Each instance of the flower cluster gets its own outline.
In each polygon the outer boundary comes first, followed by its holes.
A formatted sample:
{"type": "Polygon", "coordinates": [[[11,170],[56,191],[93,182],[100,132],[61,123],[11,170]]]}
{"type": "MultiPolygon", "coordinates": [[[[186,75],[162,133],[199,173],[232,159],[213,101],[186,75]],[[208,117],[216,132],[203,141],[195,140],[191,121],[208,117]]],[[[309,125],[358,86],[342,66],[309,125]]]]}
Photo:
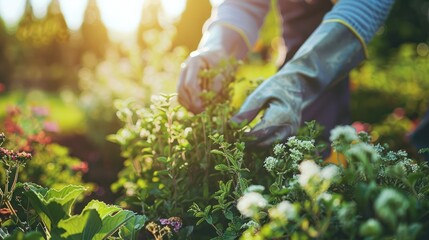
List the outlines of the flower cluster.
{"type": "Polygon", "coordinates": [[[332,164],[325,167],[323,169],[313,161],[311,160],[305,160],[307,161],[303,161],[300,165],[299,168],[301,172],[298,179],[301,186],[304,187],[309,184],[312,178],[317,178],[321,180],[331,180],[337,175],[338,171],[338,167],[332,164]]]}
{"type": "Polygon", "coordinates": [[[379,160],[379,155],[372,145],[371,144],[363,143],[358,143],[350,146],[352,147],[347,151],[347,155],[351,156],[350,157],[358,162],[363,162],[367,160],[369,160],[369,162],[375,162],[378,158],[379,160]]]}
{"type": "Polygon", "coordinates": [[[294,136],[289,138],[287,143],[286,144],[290,147],[289,151],[290,153],[290,157],[296,162],[298,162],[304,159],[304,153],[306,152],[310,152],[315,149],[314,142],[314,140],[302,140],[298,139],[294,136]]]}
{"type": "Polygon", "coordinates": [[[269,215],[271,219],[283,221],[287,220],[291,220],[295,219],[298,215],[298,212],[295,206],[290,202],[286,200],[284,200],[271,209],[269,209],[269,215]]]}
{"type": "Polygon", "coordinates": [[[146,226],[145,228],[154,236],[156,240],[161,240],[165,237],[163,236],[170,236],[172,235],[171,230],[169,226],[166,226],[162,227],[154,222],[149,222],[146,226]]]}
{"type": "Polygon", "coordinates": [[[237,208],[240,212],[242,214],[247,217],[254,217],[259,211],[261,209],[267,206],[268,202],[260,193],[256,192],[247,192],[239,199],[237,204],[237,208]]]}
{"type": "Polygon", "coordinates": [[[279,161],[277,158],[270,156],[266,158],[264,162],[264,166],[266,169],[266,170],[270,172],[274,170],[277,165],[279,161]]]}
{"type": "Polygon", "coordinates": [[[10,161],[12,161],[12,163],[25,163],[30,160],[31,160],[32,156],[30,153],[22,152],[14,152],[14,151],[3,148],[0,148],[0,159],[5,162],[5,163],[10,164],[10,161]]]}
{"type": "Polygon", "coordinates": [[[181,218],[177,217],[171,217],[167,219],[160,218],[162,219],[158,220],[160,221],[161,225],[165,225],[173,227],[173,230],[176,232],[178,232],[182,226],[182,222],[181,218]]]}
{"type": "Polygon", "coordinates": [[[338,126],[331,130],[329,139],[331,142],[342,141],[350,143],[354,141],[359,139],[357,133],[356,134],[356,129],[351,126],[338,126]]]}

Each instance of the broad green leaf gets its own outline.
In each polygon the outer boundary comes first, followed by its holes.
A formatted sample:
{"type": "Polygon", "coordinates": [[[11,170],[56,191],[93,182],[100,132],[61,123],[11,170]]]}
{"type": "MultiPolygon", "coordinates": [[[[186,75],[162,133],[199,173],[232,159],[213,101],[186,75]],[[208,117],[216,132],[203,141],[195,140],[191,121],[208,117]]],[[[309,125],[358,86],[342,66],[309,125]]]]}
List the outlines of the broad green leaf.
{"type": "Polygon", "coordinates": [[[112,215],[109,215],[102,219],[102,226],[100,230],[96,233],[92,240],[102,240],[112,235],[116,232],[128,221],[136,214],[128,210],[123,210],[121,211],[116,213],[112,215]]]}
{"type": "Polygon", "coordinates": [[[137,234],[142,227],[144,227],[145,224],[147,220],[147,217],[144,215],[135,215],[121,228],[119,234],[121,239],[129,239],[133,240],[136,239],[137,235],[137,234]]]}
{"type": "Polygon", "coordinates": [[[99,215],[95,209],[88,209],[83,211],[80,215],[76,215],[64,220],[61,220],[58,224],[58,226],[66,231],[60,237],[72,240],[89,239],[93,239],[93,236],[100,230],[102,226],[102,222],[99,215]]]}
{"type": "Polygon", "coordinates": [[[42,221],[45,225],[49,231],[53,229],[61,219],[67,218],[70,214],[72,206],[76,199],[85,189],[84,187],[80,186],[70,185],[63,188],[59,190],[50,189],[46,189],[34,184],[25,184],[24,187],[25,191],[24,193],[28,198],[31,204],[36,211],[39,215],[42,221]]]}
{"type": "Polygon", "coordinates": [[[119,207],[114,205],[107,205],[106,203],[96,200],[92,200],[87,204],[83,210],[83,211],[91,209],[95,209],[98,213],[101,219],[103,219],[108,215],[123,210],[119,207]]]}
{"type": "Polygon", "coordinates": [[[80,215],[76,215],[64,220],[60,220],[58,226],[66,231],[60,236],[71,240],[77,239],[83,239],[102,240],[112,235],[117,231],[131,219],[135,216],[135,213],[127,210],[123,210],[117,206],[112,205],[108,205],[102,202],[95,200],[93,200],[86,206],[80,215]]]}

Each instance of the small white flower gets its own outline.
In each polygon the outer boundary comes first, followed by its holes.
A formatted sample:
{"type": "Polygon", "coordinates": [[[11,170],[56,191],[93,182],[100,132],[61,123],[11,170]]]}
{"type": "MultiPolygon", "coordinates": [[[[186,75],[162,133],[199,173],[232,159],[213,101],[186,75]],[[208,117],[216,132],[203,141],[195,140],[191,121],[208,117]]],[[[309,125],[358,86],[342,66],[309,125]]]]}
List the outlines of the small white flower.
{"type": "Polygon", "coordinates": [[[267,201],[260,193],[254,192],[250,192],[246,193],[238,200],[237,207],[241,214],[247,217],[251,217],[257,214],[259,210],[267,206],[268,202],[267,201]]]}
{"type": "Polygon", "coordinates": [[[321,170],[320,167],[314,161],[310,160],[305,160],[299,165],[299,169],[301,173],[299,176],[298,180],[301,186],[306,186],[311,178],[314,176],[319,175],[321,170]]]}
{"type": "Polygon", "coordinates": [[[329,139],[332,143],[333,142],[337,140],[343,140],[347,142],[351,142],[359,139],[355,129],[353,127],[349,126],[338,126],[331,130],[329,139]]]}
{"type": "Polygon", "coordinates": [[[264,191],[265,189],[265,187],[261,185],[253,185],[249,186],[245,191],[248,192],[258,192],[260,193],[264,191]]]}
{"type": "Polygon", "coordinates": [[[284,154],[285,150],[285,146],[282,144],[276,144],[273,150],[274,154],[278,156],[279,155],[284,154]]]}
{"type": "Polygon", "coordinates": [[[256,229],[260,228],[260,224],[259,224],[256,222],[252,220],[250,220],[250,221],[246,223],[241,226],[241,229],[246,229],[251,228],[251,227],[256,229]]]}
{"type": "Polygon", "coordinates": [[[296,209],[293,205],[293,204],[288,201],[282,201],[274,207],[270,209],[269,210],[269,214],[270,218],[275,219],[285,220],[287,219],[291,220],[296,218],[298,214],[296,209]]]}
{"type": "Polygon", "coordinates": [[[351,145],[351,148],[346,152],[351,156],[353,156],[360,160],[362,160],[365,158],[370,158],[367,160],[374,161],[379,158],[379,155],[372,145],[365,143],[359,143],[357,144],[351,145]]]}
{"type": "Polygon", "coordinates": [[[322,169],[320,174],[321,178],[327,180],[332,180],[336,175],[337,177],[338,171],[338,167],[336,165],[330,164],[322,169]]]}
{"type": "Polygon", "coordinates": [[[271,156],[270,156],[266,158],[264,162],[264,166],[266,169],[266,170],[270,172],[273,171],[279,161],[278,159],[271,156]]]}
{"type": "Polygon", "coordinates": [[[304,157],[303,153],[300,153],[302,152],[297,149],[293,148],[289,150],[290,152],[290,156],[293,160],[297,162],[302,160],[304,157]]]}
{"type": "Polygon", "coordinates": [[[324,193],[321,194],[318,198],[318,200],[323,200],[327,202],[330,202],[331,201],[333,197],[332,198],[332,194],[324,192],[324,193]]]}
{"type": "Polygon", "coordinates": [[[294,136],[290,137],[288,139],[287,145],[291,147],[292,148],[296,148],[302,150],[310,151],[310,150],[314,149],[314,140],[300,140],[298,139],[294,136]]]}

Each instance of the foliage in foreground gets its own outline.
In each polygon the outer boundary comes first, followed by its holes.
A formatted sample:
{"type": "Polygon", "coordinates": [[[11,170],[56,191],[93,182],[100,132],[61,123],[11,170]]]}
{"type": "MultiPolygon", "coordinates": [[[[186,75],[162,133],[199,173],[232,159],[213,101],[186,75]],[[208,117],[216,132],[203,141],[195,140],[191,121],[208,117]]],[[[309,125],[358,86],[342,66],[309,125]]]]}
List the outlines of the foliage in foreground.
{"type": "MultiPolygon", "coordinates": [[[[70,185],[57,189],[45,188],[32,183],[18,183],[18,176],[21,169],[32,160],[31,154],[21,151],[16,152],[5,148],[0,148],[0,158],[2,167],[6,174],[0,189],[0,239],[103,239],[136,239],[138,231],[145,225],[146,217],[127,210],[95,200],[88,203],[80,214],[74,215],[72,211],[76,201],[85,190],[84,186],[70,185]]],[[[0,146],[5,141],[5,134],[0,134],[0,146]]]]}
{"type": "MultiPolygon", "coordinates": [[[[206,111],[197,115],[191,115],[178,106],[173,95],[154,96],[151,107],[144,108],[131,101],[118,102],[118,116],[125,126],[109,138],[121,145],[123,155],[126,159],[124,169],[120,172],[118,181],[112,188],[123,193],[120,204],[142,212],[152,221],[145,227],[155,239],[175,238],[184,239],[190,236],[200,239],[276,239],[424,239],[427,233],[429,206],[428,196],[429,186],[429,169],[426,163],[411,159],[405,151],[391,151],[389,146],[373,142],[369,134],[362,132],[358,134],[354,128],[347,126],[338,127],[331,132],[331,146],[333,153],[329,161],[325,161],[321,155],[326,146],[318,142],[319,128],[314,122],[309,123],[299,134],[265,152],[260,149],[245,149],[245,126],[235,126],[228,121],[234,111],[230,104],[230,88],[224,92],[216,94],[207,92],[203,94],[210,103],[206,111]],[[175,225],[182,228],[172,233],[163,231],[165,226],[171,227],[172,219],[176,219],[175,225]]],[[[209,77],[220,72],[210,70],[201,77],[209,77]]],[[[231,82],[232,75],[225,75],[225,85],[231,82]]]]}

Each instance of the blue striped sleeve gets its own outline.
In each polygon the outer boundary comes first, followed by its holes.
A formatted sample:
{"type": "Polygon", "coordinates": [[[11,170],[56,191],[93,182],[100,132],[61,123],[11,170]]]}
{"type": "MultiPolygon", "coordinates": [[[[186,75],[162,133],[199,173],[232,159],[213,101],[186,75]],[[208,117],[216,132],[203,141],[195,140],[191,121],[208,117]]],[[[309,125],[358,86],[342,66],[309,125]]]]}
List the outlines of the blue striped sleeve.
{"type": "Polygon", "coordinates": [[[368,43],[385,20],[386,19],[394,0],[339,0],[337,4],[335,4],[333,8],[329,13],[325,15],[324,19],[325,21],[334,20],[338,20],[344,22],[350,26],[363,39],[365,43],[368,43]]]}

